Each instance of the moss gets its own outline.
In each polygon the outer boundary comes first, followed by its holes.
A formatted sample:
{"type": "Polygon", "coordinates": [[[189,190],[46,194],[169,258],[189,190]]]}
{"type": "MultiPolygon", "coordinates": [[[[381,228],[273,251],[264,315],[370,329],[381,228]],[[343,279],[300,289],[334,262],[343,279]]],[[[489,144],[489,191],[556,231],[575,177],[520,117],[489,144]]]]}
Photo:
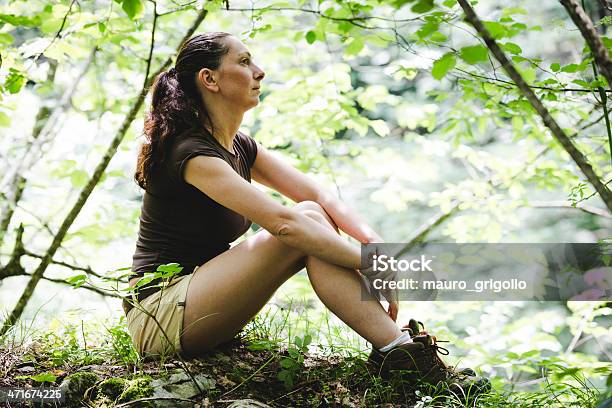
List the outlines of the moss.
{"type": "Polygon", "coordinates": [[[98,388],[101,394],[107,396],[112,399],[116,399],[120,395],[122,394],[126,387],[126,380],[122,378],[112,377],[105,380],[100,384],[98,388]]]}
{"type": "Polygon", "coordinates": [[[124,402],[142,398],[149,397],[153,394],[153,388],[150,384],[152,380],[150,376],[141,376],[128,381],[127,386],[117,401],[124,402]]]}
{"type": "MultiPolygon", "coordinates": [[[[66,400],[69,404],[73,403],[77,403],[85,398],[86,391],[97,383],[99,379],[97,375],[91,372],[83,371],[81,372],[77,372],[66,377],[61,386],[64,390],[66,400]]],[[[91,398],[93,397],[90,393],[86,398],[91,398]]]]}

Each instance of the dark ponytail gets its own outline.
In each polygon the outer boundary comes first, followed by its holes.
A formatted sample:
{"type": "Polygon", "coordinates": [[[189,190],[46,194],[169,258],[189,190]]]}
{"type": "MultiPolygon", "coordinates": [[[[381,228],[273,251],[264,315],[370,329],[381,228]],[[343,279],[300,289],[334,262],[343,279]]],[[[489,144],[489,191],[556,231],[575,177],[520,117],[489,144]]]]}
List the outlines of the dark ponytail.
{"type": "Polygon", "coordinates": [[[188,40],[180,49],[176,63],[176,68],[172,68],[168,71],[160,73],[155,80],[152,89],[151,107],[145,118],[144,129],[145,141],[140,148],[135,175],[135,180],[141,188],[146,189],[152,171],[165,160],[167,153],[177,136],[186,130],[202,126],[203,118],[210,120],[195,82],[196,74],[203,68],[214,70],[218,69],[222,58],[229,51],[229,47],[222,39],[231,34],[222,32],[211,32],[197,35],[188,40]]]}

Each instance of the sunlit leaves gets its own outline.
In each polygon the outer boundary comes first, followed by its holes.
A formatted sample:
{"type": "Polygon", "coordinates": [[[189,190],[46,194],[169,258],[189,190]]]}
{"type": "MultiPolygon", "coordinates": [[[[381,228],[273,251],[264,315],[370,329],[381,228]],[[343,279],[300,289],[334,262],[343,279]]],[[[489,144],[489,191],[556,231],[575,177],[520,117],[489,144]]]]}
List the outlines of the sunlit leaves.
{"type": "Polygon", "coordinates": [[[344,52],[346,56],[356,55],[363,49],[365,44],[363,38],[360,34],[359,36],[354,36],[351,40],[347,47],[345,48],[344,52]]]}
{"type": "Polygon", "coordinates": [[[509,52],[513,54],[521,54],[522,50],[520,46],[516,44],[511,42],[506,42],[508,43],[504,43],[500,44],[501,48],[505,51],[509,52]]]}
{"type": "Polygon", "coordinates": [[[415,13],[425,13],[433,9],[434,5],[434,1],[432,0],[420,0],[410,9],[415,13]]]}
{"type": "Polygon", "coordinates": [[[486,47],[482,45],[471,46],[463,47],[460,52],[460,55],[463,60],[469,64],[475,64],[479,62],[486,61],[488,56],[488,52],[486,47]]]}
{"type": "Polygon", "coordinates": [[[374,120],[370,121],[370,125],[375,132],[380,136],[383,137],[388,135],[390,131],[389,127],[384,120],[374,120]]]}
{"type": "Polygon", "coordinates": [[[8,77],[6,79],[4,86],[11,94],[15,94],[19,92],[24,84],[26,79],[24,75],[18,70],[14,68],[10,68],[8,77]]]}
{"type": "Polygon", "coordinates": [[[440,58],[434,62],[432,70],[432,76],[436,79],[441,80],[456,64],[456,58],[454,53],[447,53],[440,58]]]}
{"type": "Polygon", "coordinates": [[[8,115],[4,112],[0,111],[0,127],[6,127],[10,126],[11,120],[9,115],[8,115]]]}
{"type": "Polygon", "coordinates": [[[14,37],[11,34],[7,33],[0,33],[0,45],[9,45],[14,41],[14,37]]]}
{"type": "Polygon", "coordinates": [[[439,27],[439,23],[436,21],[427,21],[416,33],[419,38],[424,38],[429,36],[437,31],[439,27]]]}
{"type": "Polygon", "coordinates": [[[37,15],[32,17],[26,16],[19,16],[12,14],[0,14],[0,23],[5,23],[10,24],[16,27],[22,26],[25,27],[34,27],[38,26],[41,22],[41,18],[37,15]]]}
{"type": "Polygon", "coordinates": [[[317,37],[316,32],[311,30],[306,33],[306,42],[307,40],[308,44],[312,44],[316,41],[317,37]]]}
{"type": "Polygon", "coordinates": [[[125,11],[129,18],[134,19],[140,17],[144,9],[143,0],[122,0],[122,9],[125,11]]]}

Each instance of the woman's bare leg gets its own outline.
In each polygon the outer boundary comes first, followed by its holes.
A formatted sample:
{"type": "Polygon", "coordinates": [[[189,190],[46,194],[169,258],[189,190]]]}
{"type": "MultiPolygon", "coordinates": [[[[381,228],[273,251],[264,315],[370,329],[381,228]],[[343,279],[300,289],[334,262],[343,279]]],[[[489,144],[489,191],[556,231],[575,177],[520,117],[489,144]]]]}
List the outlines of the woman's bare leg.
{"type": "MultiPolygon", "coordinates": [[[[212,259],[197,270],[188,289],[181,343],[184,352],[189,355],[196,355],[230,339],[250,321],[285,281],[308,264],[308,274],[316,292],[330,310],[376,347],[382,347],[402,333],[377,301],[361,301],[360,279],[355,271],[333,265],[306,255],[295,249],[286,245],[264,230],[259,232],[238,245],[212,259]]],[[[294,207],[309,216],[331,227],[330,221],[319,205],[313,202],[302,202],[294,207]]]]}
{"type": "MultiPolygon", "coordinates": [[[[402,333],[397,325],[388,315],[380,303],[372,297],[368,295],[367,299],[362,300],[362,281],[357,272],[351,269],[329,263],[313,256],[308,256],[306,260],[306,267],[309,279],[317,295],[328,309],[359,334],[372,343],[374,347],[382,348],[402,333]],[[389,333],[393,333],[390,338],[389,333]]],[[[325,214],[316,213],[310,215],[325,225],[330,225],[331,219],[325,214]]]]}

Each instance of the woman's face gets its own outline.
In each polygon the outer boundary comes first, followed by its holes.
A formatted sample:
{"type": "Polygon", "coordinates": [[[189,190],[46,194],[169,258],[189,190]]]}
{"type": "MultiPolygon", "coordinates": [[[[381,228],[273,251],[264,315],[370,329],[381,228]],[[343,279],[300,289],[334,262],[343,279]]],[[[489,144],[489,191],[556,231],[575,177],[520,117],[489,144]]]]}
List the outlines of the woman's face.
{"type": "Polygon", "coordinates": [[[232,36],[228,36],[224,40],[229,46],[229,52],[223,56],[221,64],[217,70],[217,76],[218,92],[221,97],[231,103],[232,105],[241,106],[245,111],[259,104],[260,84],[265,75],[264,71],[254,64],[247,48],[241,41],[232,36]]]}

